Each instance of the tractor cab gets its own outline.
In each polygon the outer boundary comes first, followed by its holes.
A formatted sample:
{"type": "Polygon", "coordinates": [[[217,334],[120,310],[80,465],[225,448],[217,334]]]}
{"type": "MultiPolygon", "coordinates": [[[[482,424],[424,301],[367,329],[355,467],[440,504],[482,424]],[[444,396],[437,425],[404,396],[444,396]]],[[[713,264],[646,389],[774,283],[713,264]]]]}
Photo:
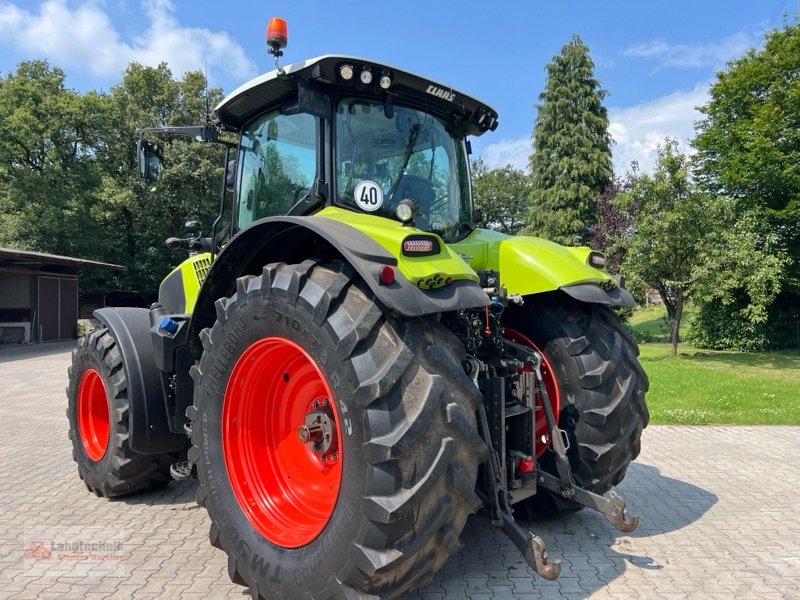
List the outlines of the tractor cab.
{"type": "Polygon", "coordinates": [[[217,106],[216,113],[222,128],[239,133],[240,141],[235,189],[234,232],[264,217],[313,214],[328,205],[396,220],[439,235],[446,241],[455,241],[472,230],[472,217],[466,136],[480,134],[497,126],[497,114],[488,106],[453,89],[387,65],[347,56],[324,56],[274,70],[238,88],[217,106]]]}

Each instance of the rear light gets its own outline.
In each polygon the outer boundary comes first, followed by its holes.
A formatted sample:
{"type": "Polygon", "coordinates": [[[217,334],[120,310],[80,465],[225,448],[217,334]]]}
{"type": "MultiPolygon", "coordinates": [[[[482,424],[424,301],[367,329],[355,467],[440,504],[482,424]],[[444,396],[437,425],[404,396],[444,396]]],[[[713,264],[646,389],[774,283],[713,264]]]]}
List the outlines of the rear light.
{"type": "Polygon", "coordinates": [[[518,468],[519,473],[531,473],[535,471],[535,463],[532,457],[525,457],[520,460],[518,468]]]}
{"type": "Polygon", "coordinates": [[[606,264],[606,259],[604,255],[600,253],[595,252],[590,253],[588,261],[590,265],[596,268],[604,268],[606,264]]]}
{"type": "Polygon", "coordinates": [[[388,265],[385,265],[380,268],[379,273],[379,280],[380,284],[385,285],[389,285],[395,282],[395,273],[393,267],[388,265]]]}
{"type": "Polygon", "coordinates": [[[403,243],[403,251],[406,253],[428,253],[432,251],[434,247],[433,240],[405,240],[403,243]]]}
{"type": "Polygon", "coordinates": [[[425,256],[437,254],[441,251],[438,240],[431,236],[416,235],[405,238],[402,243],[402,253],[407,256],[425,256]]]}

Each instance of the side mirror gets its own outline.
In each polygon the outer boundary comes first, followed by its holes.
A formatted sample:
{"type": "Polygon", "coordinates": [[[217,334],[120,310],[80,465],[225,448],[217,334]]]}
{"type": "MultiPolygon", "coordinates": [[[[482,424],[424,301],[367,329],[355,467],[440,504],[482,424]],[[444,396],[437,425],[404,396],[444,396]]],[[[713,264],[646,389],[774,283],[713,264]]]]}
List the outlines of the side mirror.
{"type": "Polygon", "coordinates": [[[160,178],[163,171],[163,163],[161,147],[157,144],[140,138],[137,144],[137,152],[139,172],[143,180],[148,183],[154,183],[160,178]]]}
{"type": "Polygon", "coordinates": [[[236,179],[238,162],[237,159],[231,159],[227,161],[226,170],[226,181],[225,185],[228,192],[233,192],[235,188],[236,179]]]}
{"type": "Polygon", "coordinates": [[[187,233],[191,235],[199,234],[201,230],[201,224],[199,220],[187,220],[184,225],[184,228],[187,233]]]}

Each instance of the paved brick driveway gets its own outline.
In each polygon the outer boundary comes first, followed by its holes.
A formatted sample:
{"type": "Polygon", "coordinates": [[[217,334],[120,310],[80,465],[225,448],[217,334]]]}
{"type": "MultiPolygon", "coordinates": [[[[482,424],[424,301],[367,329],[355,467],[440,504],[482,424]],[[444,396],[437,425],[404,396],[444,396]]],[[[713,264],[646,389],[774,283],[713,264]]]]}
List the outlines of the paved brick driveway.
{"type": "MultiPolygon", "coordinates": [[[[564,558],[564,573],[556,583],[535,578],[507,538],[480,517],[472,518],[463,535],[464,549],[447,563],[435,582],[411,597],[419,599],[648,598],[800,598],[800,503],[796,494],[799,480],[800,428],[784,427],[650,427],[645,431],[642,454],[620,488],[632,508],[642,516],[639,529],[630,536],[615,531],[601,516],[585,511],[561,520],[527,524],[544,538],[551,556],[564,558]]],[[[195,503],[193,483],[173,483],[161,491],[110,501],[90,495],[78,478],[66,432],[64,391],[69,354],[65,345],[27,350],[0,348],[0,589],[0,598],[249,598],[244,589],[228,582],[225,554],[207,544],[208,517],[195,503]],[[42,556],[42,544],[63,543],[62,551],[42,556]],[[98,546],[75,549],[74,543],[83,540],[98,546]],[[78,554],[85,550],[93,555],[87,560],[78,554]]]]}

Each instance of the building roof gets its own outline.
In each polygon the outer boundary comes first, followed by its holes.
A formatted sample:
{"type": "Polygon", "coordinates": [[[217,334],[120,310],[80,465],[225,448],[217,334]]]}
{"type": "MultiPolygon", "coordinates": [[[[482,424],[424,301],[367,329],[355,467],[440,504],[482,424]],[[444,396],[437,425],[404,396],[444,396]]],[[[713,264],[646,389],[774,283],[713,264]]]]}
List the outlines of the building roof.
{"type": "Polygon", "coordinates": [[[31,270],[37,270],[50,267],[65,267],[74,270],[88,267],[93,268],[123,270],[127,267],[110,263],[33,251],[12,249],[0,247],[0,268],[13,268],[31,270]]]}

